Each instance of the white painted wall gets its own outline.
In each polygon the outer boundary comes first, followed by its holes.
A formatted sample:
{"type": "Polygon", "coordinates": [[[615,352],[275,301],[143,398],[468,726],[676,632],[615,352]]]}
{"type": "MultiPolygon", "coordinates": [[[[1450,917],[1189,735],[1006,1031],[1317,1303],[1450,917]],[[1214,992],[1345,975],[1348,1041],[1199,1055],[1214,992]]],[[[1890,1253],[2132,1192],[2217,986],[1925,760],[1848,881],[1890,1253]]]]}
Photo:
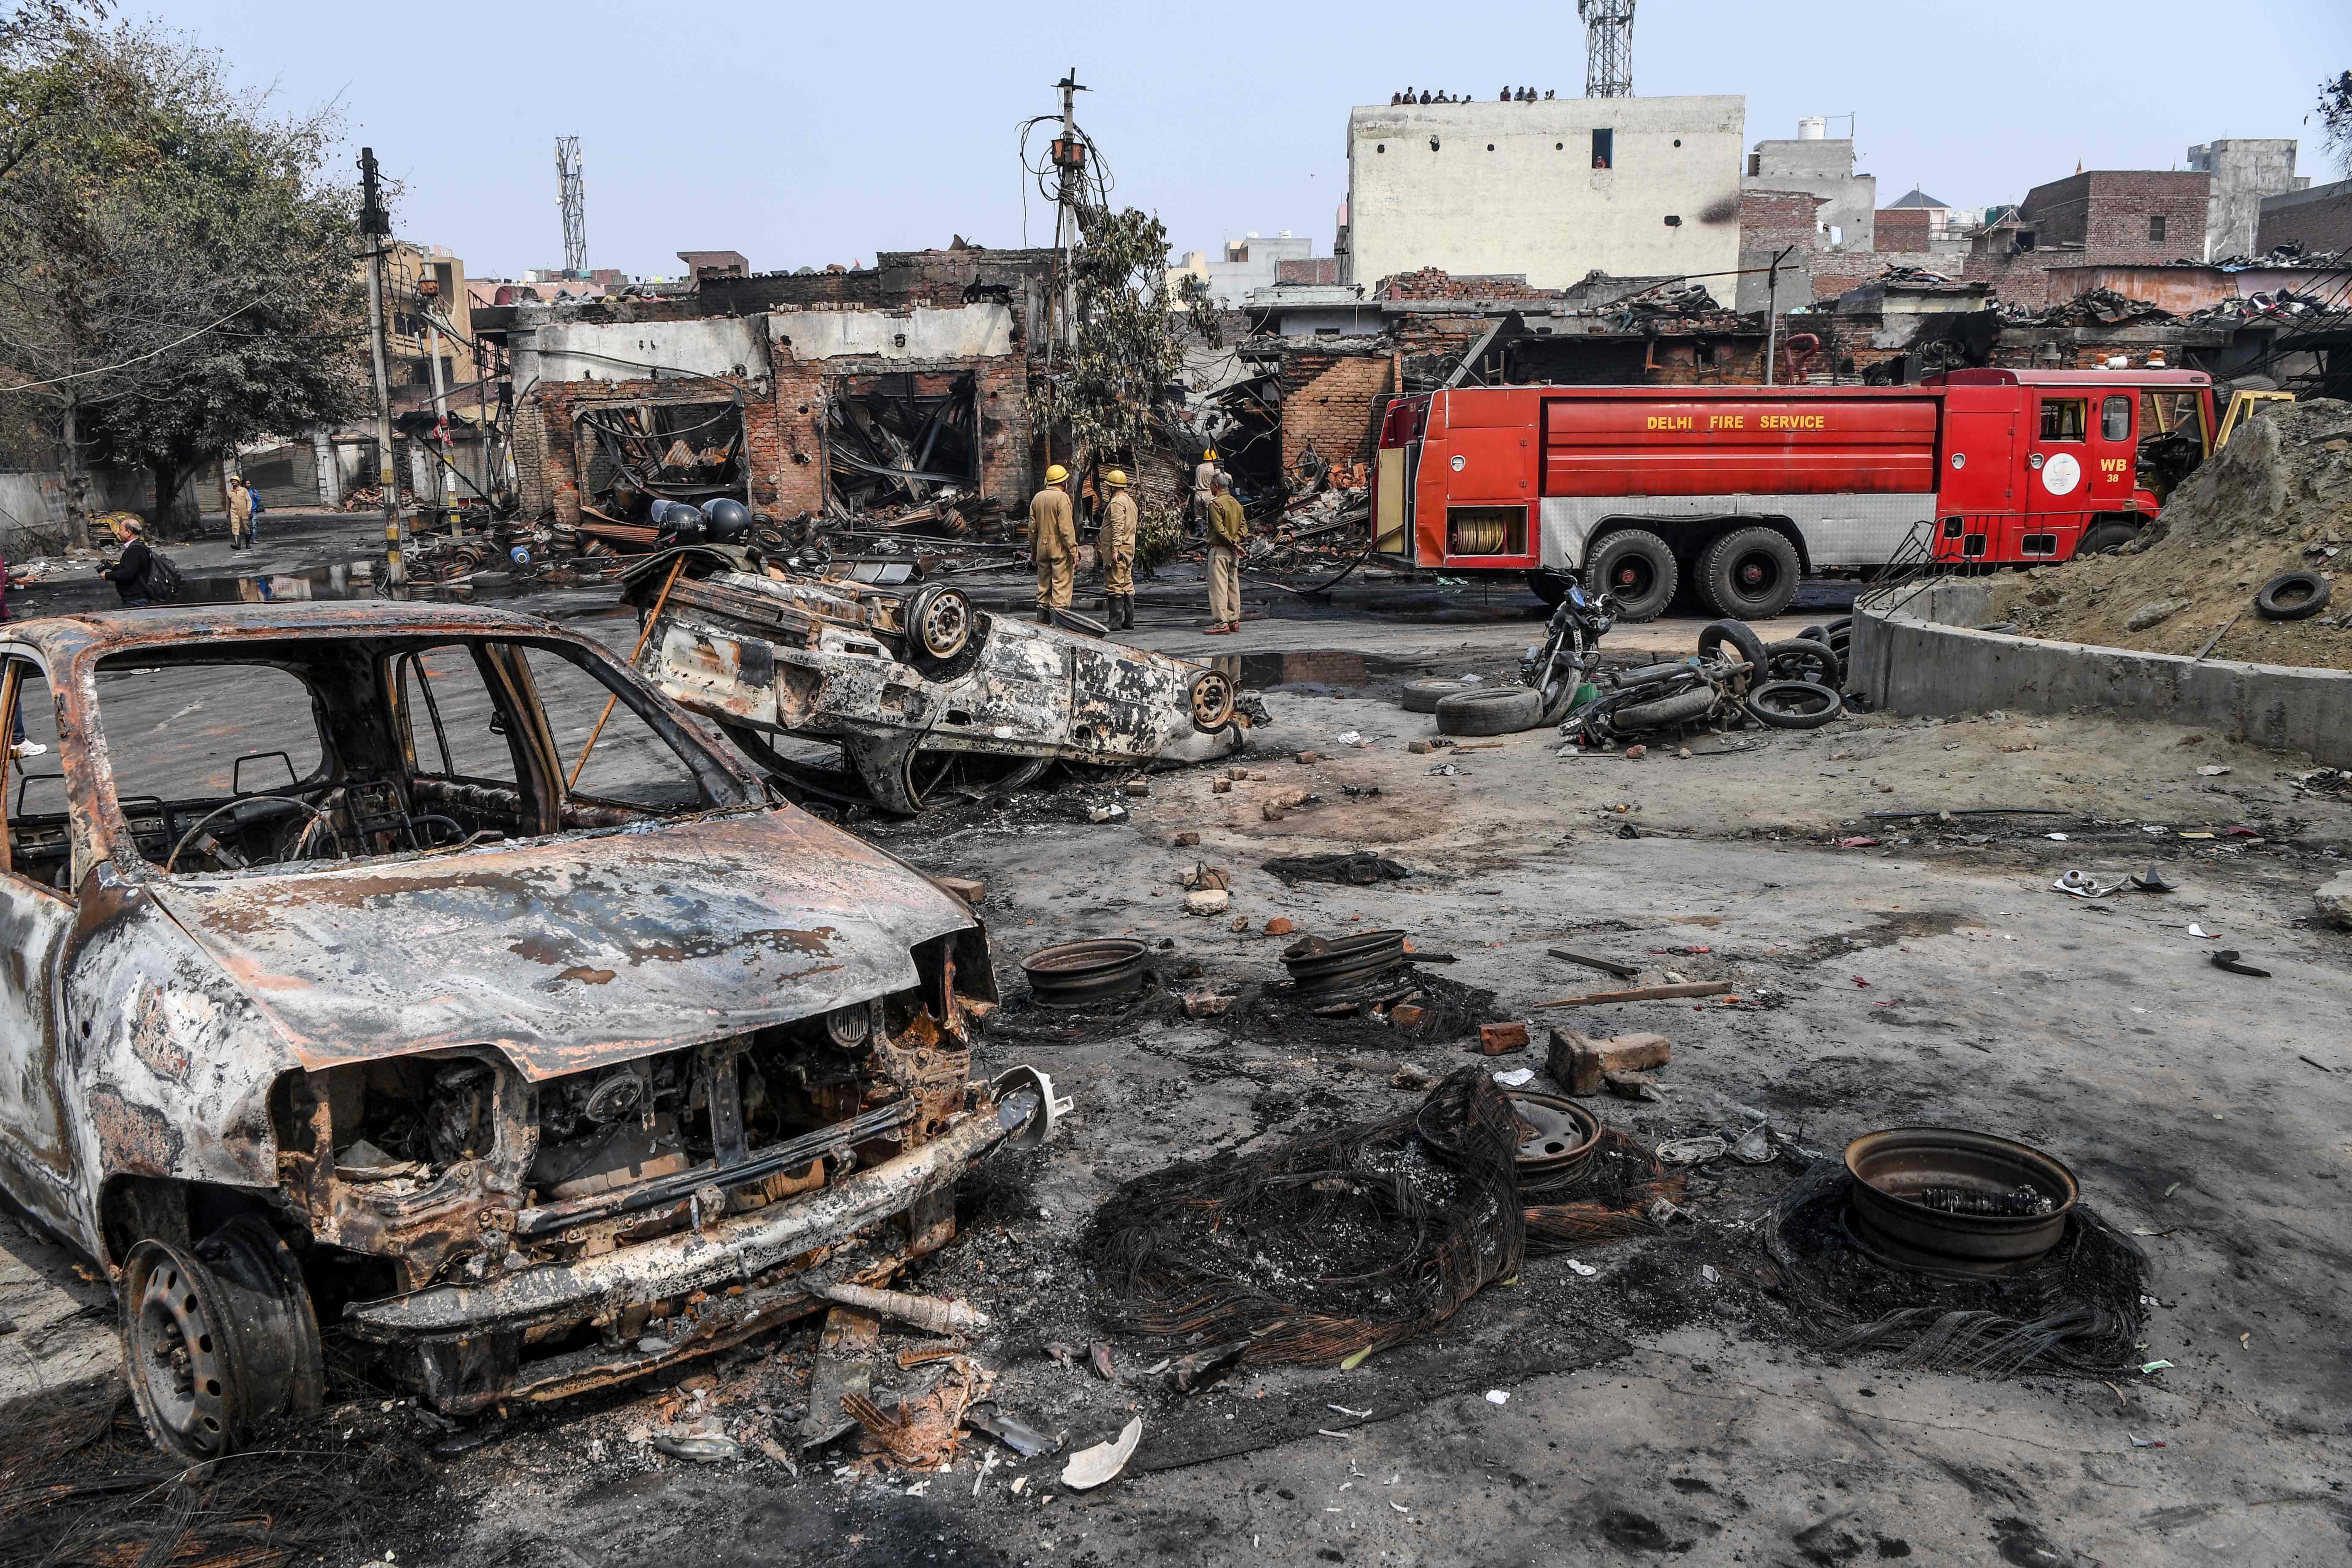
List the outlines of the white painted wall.
{"type": "Polygon", "coordinates": [[[642,380],[676,372],[709,375],[764,375],[769,370],[766,328],[759,317],[623,323],[598,323],[547,319],[532,323],[526,318],[516,336],[516,384],[520,389],[534,379],[546,382],[642,380]]]}
{"type": "Polygon", "coordinates": [[[1013,315],[1002,303],[982,302],[953,309],[913,309],[905,312],[850,311],[772,312],[766,319],[767,330],[777,353],[801,363],[848,355],[913,361],[1004,355],[1013,353],[1013,315]]]}
{"type": "Polygon", "coordinates": [[[1537,287],[1566,287],[1597,268],[1617,276],[1730,271],[1738,262],[1739,179],[1744,163],[1744,97],[1723,95],[1363,107],[1351,110],[1349,127],[1350,280],[1370,285],[1393,274],[1433,265],[1454,274],[1523,274],[1537,287]],[[1612,166],[1604,172],[1591,167],[1591,132],[1602,126],[1614,132],[1612,166]]]}

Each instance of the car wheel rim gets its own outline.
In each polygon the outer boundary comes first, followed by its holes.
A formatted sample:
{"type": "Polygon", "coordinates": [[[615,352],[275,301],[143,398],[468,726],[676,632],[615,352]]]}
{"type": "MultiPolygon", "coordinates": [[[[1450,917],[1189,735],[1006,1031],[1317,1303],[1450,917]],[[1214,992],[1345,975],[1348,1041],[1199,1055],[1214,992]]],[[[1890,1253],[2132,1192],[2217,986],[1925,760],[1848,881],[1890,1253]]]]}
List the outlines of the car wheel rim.
{"type": "Polygon", "coordinates": [[[168,1253],[149,1269],[132,1317],[131,1373],[139,1379],[151,1414],[182,1451],[198,1458],[226,1453],[232,1440],[231,1372],[224,1354],[226,1326],[212,1321],[209,1282],[168,1253]]]}
{"type": "Polygon", "coordinates": [[[950,658],[961,648],[969,634],[970,623],[966,606],[961,595],[941,595],[937,596],[925,607],[919,634],[924,647],[936,658],[950,658]]]}
{"type": "Polygon", "coordinates": [[[1221,729],[1231,720],[1234,709],[1233,686],[1223,673],[1212,670],[1196,679],[1192,692],[1193,721],[1197,728],[1206,731],[1221,729]]]}

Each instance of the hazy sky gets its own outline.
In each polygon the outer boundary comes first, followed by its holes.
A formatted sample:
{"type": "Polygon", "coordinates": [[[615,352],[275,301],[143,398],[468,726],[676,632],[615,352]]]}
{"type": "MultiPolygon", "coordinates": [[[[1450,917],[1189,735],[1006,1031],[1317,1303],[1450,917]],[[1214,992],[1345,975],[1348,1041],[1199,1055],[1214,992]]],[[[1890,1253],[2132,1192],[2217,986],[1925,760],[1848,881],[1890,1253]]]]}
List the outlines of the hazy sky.
{"type": "MultiPolygon", "coordinates": [[[[1350,5],[946,5],[934,0],[793,7],[602,2],[412,8],[248,0],[177,0],[162,19],[226,52],[238,77],[298,109],[332,99],[406,190],[395,217],[402,237],[450,246],[478,276],[562,264],[552,137],[583,136],[590,265],[674,276],[679,248],[737,248],[761,269],[871,259],[877,250],[1023,240],[1018,121],[1058,109],[1053,84],[1074,63],[1084,83],[1079,120],[1107,153],[1118,200],[1158,212],[1180,254],[1249,230],[1307,233],[1327,255],[1345,184],[1346,112],[1410,84],[1492,100],[1506,83],[1581,93],[1584,36],[1571,5],[1368,0],[1350,5]]],[[[1723,0],[1642,0],[1634,35],[1634,82],[1641,94],[1745,93],[1748,141],[1792,135],[1800,115],[1857,113],[1861,163],[1890,202],[1915,183],[1957,206],[2006,201],[2076,168],[2174,168],[2189,144],[2221,137],[2300,137],[2303,174],[2334,179],[2307,121],[2321,79],[2352,67],[2352,6],[2344,0],[2149,0],[2084,6],[2041,0],[1817,0],[1802,7],[1723,0]]],[[[1027,224],[1034,243],[1051,237],[1052,211],[1031,192],[1027,224]]]]}

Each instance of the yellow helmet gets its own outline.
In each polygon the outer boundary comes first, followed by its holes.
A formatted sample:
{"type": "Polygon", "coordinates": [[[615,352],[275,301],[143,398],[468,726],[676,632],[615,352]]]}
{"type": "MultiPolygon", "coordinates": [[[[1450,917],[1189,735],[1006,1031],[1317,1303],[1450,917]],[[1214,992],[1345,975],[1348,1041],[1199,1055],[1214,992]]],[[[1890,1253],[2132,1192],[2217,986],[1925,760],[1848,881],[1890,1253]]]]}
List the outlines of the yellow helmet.
{"type": "Polygon", "coordinates": [[[1203,451],[1203,461],[1218,461],[1218,454],[1213,447],[1203,451]]]}
{"type": "Polygon", "coordinates": [[[1104,478],[1106,485],[1114,488],[1125,488],[1129,483],[1128,477],[1122,469],[1114,468],[1106,471],[1104,478]]]}
{"type": "Polygon", "coordinates": [[[1045,482],[1049,485],[1056,485],[1065,481],[1068,477],[1066,468],[1058,463],[1048,466],[1045,474],[1045,482]]]}

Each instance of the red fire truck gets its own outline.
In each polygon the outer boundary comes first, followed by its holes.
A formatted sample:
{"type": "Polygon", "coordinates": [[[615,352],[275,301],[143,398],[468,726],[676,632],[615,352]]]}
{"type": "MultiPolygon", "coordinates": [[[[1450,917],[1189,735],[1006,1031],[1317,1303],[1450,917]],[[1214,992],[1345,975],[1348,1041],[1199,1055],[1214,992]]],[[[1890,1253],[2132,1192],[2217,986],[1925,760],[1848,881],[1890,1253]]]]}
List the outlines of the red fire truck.
{"type": "Polygon", "coordinates": [[[1403,564],[1462,574],[1522,574],[1547,602],[1556,602],[1570,573],[1590,589],[1611,592],[1637,622],[1663,614],[1684,584],[1708,613],[1752,620],[1781,613],[1805,574],[1867,575],[1889,562],[1915,530],[1928,532],[1937,559],[1988,566],[2044,563],[2121,546],[2155,513],[2165,482],[2206,457],[2219,442],[2211,379],[2203,373],[2159,370],[2046,371],[1956,370],[1906,386],[1529,386],[1453,389],[1397,398],[1385,412],[1371,489],[1377,554],[1403,564]]]}

